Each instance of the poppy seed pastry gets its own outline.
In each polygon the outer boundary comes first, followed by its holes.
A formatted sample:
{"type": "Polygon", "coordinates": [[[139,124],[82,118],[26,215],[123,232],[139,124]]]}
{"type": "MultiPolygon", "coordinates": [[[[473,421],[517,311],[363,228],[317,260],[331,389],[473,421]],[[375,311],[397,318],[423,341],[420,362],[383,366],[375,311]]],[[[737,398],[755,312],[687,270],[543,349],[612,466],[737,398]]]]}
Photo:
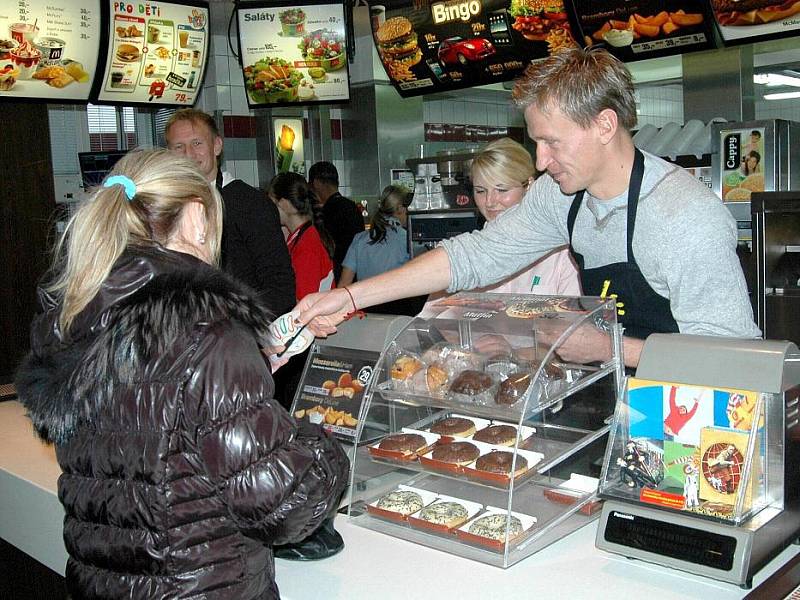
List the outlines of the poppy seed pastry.
{"type": "MultiPolygon", "coordinates": [[[[482,517],[474,521],[469,528],[469,533],[494,540],[503,541],[506,533],[507,515],[503,514],[491,514],[482,517]]],[[[522,533],[522,523],[517,517],[511,516],[508,531],[508,539],[510,540],[518,536],[522,533]]]]}
{"type": "Polygon", "coordinates": [[[388,493],[380,498],[376,505],[377,508],[406,515],[419,511],[423,506],[423,501],[421,496],[415,492],[403,490],[388,493]]]}
{"type": "MultiPolygon", "coordinates": [[[[504,451],[492,451],[478,458],[475,464],[477,470],[494,473],[507,474],[511,473],[513,458],[513,453],[504,451]]],[[[527,470],[528,466],[526,458],[522,456],[517,456],[516,463],[516,475],[527,470]]]]}
{"type": "Polygon", "coordinates": [[[446,502],[439,502],[428,506],[420,511],[418,518],[435,524],[444,525],[449,528],[457,527],[466,521],[468,517],[467,509],[459,503],[448,501],[446,502]]]}
{"type": "Polygon", "coordinates": [[[458,417],[449,417],[435,423],[430,429],[431,432],[441,435],[460,437],[466,437],[473,434],[476,430],[474,422],[469,419],[458,417]]]}
{"type": "Polygon", "coordinates": [[[406,355],[402,355],[396,359],[391,368],[391,378],[395,380],[401,380],[401,381],[410,379],[417,371],[421,369],[423,365],[419,360],[412,356],[406,355]]]}
{"type": "Polygon", "coordinates": [[[451,385],[450,390],[452,392],[472,396],[477,395],[491,388],[493,381],[490,375],[479,371],[471,370],[465,370],[458,375],[451,385]]]}
{"type": "Polygon", "coordinates": [[[508,425],[492,425],[476,432],[472,438],[473,440],[494,445],[511,446],[515,443],[517,435],[517,431],[515,427],[508,425]]]}
{"type": "Polygon", "coordinates": [[[462,466],[469,464],[479,457],[481,451],[474,444],[467,442],[453,442],[446,444],[440,444],[435,447],[432,454],[432,459],[443,462],[456,464],[462,466]]]}
{"type": "Polygon", "coordinates": [[[427,441],[422,435],[416,434],[394,434],[386,437],[381,441],[378,447],[383,450],[396,452],[400,452],[407,455],[414,454],[421,450],[427,446],[427,441]]]}

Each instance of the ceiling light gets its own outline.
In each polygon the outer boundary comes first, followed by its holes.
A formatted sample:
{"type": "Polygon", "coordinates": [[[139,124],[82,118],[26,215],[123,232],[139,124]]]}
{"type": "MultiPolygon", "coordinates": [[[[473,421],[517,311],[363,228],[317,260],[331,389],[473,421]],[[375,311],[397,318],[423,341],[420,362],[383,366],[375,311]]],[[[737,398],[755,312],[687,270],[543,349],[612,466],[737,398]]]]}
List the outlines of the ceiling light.
{"type": "Polygon", "coordinates": [[[754,83],[770,86],[783,86],[800,87],[800,78],[791,76],[773,73],[754,74],[754,83]]]}
{"type": "Polygon", "coordinates": [[[764,100],[778,100],[787,99],[800,98],[800,91],[796,92],[774,93],[764,95],[764,100]]]}

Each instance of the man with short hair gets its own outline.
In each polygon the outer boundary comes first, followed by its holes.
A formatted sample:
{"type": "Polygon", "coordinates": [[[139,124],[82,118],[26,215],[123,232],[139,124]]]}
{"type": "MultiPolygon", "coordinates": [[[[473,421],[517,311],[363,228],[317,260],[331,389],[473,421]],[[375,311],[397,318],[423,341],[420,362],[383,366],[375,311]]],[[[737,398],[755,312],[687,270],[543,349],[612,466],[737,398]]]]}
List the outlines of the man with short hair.
{"type": "Polygon", "coordinates": [[[310,169],[308,180],[310,185],[317,196],[322,206],[324,226],[334,241],[334,273],[337,283],[341,275],[342,265],[350,245],[356,234],[365,230],[363,215],[356,204],[339,193],[339,178],[337,169],[332,163],[325,161],[316,162],[310,169]]]}
{"type": "Polygon", "coordinates": [[[270,311],[279,316],[291,310],[295,302],[295,278],[276,207],[258,190],[220,169],[219,163],[223,148],[223,141],[213,117],[201,111],[193,109],[181,109],[172,115],[165,128],[165,136],[168,149],[194,160],[209,182],[217,186],[224,201],[224,209],[221,251],[221,268],[253,288],[270,311]]]}
{"type": "MultiPolygon", "coordinates": [[[[454,237],[402,267],[344,289],[307,296],[299,305],[303,324],[313,320],[312,327],[318,334],[330,334],[349,311],[398,298],[447,288],[452,291],[488,285],[521,269],[555,248],[568,243],[579,268],[584,295],[615,298],[619,322],[625,327],[624,356],[627,366],[637,367],[644,341],[652,332],[673,332],[753,338],[761,335],[755,324],[745,282],[736,253],[737,234],[735,221],[720,200],[684,169],[635,148],[630,131],[637,122],[632,78],[623,64],[606,51],[575,49],[560,52],[530,66],[514,86],[513,99],[524,112],[528,134],[536,143],[536,168],[546,173],[531,185],[523,201],[487,225],[483,230],[454,237]]],[[[609,360],[612,351],[607,334],[594,327],[581,327],[560,346],[557,353],[565,360],[584,363],[609,360]]]]}

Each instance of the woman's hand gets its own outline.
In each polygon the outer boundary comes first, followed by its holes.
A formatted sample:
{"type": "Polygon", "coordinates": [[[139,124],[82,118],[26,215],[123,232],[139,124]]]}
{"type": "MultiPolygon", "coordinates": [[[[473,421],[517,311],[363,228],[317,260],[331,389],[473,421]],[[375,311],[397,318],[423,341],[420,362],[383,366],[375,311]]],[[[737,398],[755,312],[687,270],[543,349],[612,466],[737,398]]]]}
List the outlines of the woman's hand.
{"type": "Polygon", "coordinates": [[[301,324],[305,324],[317,337],[326,337],[337,331],[336,325],[342,322],[350,313],[356,310],[347,291],[342,288],[338,288],[327,292],[315,293],[305,296],[297,305],[295,310],[299,312],[298,320],[301,324]]]}

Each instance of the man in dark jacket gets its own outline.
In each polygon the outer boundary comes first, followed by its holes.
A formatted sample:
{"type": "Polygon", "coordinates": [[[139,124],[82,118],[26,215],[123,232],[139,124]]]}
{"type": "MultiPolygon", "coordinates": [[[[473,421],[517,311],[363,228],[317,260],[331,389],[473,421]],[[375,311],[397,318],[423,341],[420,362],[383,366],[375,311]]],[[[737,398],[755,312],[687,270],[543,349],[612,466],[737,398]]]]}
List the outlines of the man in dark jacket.
{"type": "Polygon", "coordinates": [[[352,241],[356,234],[365,229],[363,216],[356,204],[339,193],[339,178],[337,169],[332,163],[325,161],[315,163],[310,169],[308,180],[323,207],[323,219],[326,230],[334,241],[334,274],[337,282],[341,275],[342,264],[352,241]]]}
{"type": "Polygon", "coordinates": [[[193,109],[183,109],[176,112],[167,123],[165,130],[166,145],[171,151],[189,157],[197,163],[209,182],[216,184],[224,200],[224,210],[221,264],[223,269],[258,292],[262,302],[277,316],[290,311],[295,303],[295,278],[276,208],[260,191],[219,168],[219,162],[223,149],[223,140],[212,117],[204,112],[193,109]]]}

